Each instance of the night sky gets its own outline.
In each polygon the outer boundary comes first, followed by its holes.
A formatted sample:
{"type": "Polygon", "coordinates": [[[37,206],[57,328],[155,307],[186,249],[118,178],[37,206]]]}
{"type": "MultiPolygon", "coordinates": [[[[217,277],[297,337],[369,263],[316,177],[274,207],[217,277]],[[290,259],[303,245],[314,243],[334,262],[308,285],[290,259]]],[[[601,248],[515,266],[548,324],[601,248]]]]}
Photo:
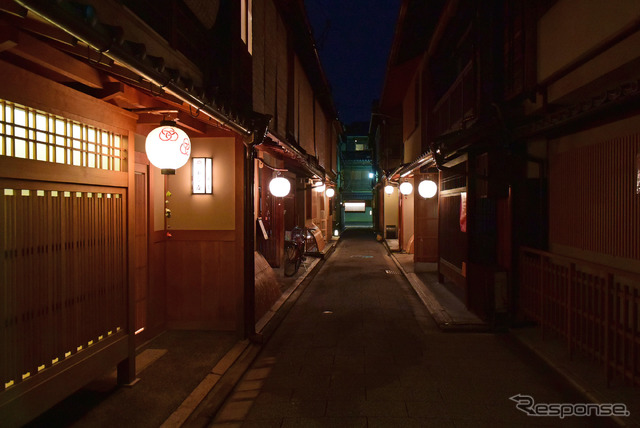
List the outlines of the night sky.
{"type": "Polygon", "coordinates": [[[380,97],[387,62],[400,5],[400,0],[305,0],[305,4],[316,42],[323,68],[332,88],[332,94],[341,121],[347,125],[356,121],[369,121],[372,102],[380,97]]]}

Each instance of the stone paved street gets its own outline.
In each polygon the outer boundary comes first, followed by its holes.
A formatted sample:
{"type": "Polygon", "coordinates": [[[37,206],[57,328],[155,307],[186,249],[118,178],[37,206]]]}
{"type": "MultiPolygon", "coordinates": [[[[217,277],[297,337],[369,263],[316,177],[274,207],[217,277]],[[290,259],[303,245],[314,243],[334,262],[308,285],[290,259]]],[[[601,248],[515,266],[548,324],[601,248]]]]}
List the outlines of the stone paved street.
{"type": "Polygon", "coordinates": [[[547,426],[580,427],[615,426],[611,420],[604,418],[569,417],[562,419],[550,417],[531,417],[520,411],[509,398],[517,394],[531,395],[537,403],[583,403],[584,399],[508,334],[478,333],[445,333],[438,328],[386,251],[369,230],[345,233],[335,252],[313,279],[217,415],[214,426],[277,427],[351,426],[358,427],[418,427],[547,426]]]}

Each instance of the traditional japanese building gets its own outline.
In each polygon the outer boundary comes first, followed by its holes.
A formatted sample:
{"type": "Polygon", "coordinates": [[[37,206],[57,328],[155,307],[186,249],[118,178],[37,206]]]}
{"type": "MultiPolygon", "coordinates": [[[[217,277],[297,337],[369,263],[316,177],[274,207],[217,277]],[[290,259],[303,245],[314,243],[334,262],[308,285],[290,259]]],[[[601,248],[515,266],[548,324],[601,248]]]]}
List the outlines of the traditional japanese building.
{"type": "Polygon", "coordinates": [[[318,240],[326,236],[331,212],[321,207],[326,199],[302,188],[310,177],[330,184],[335,177],[336,115],[300,1],[250,2],[139,1],[125,4],[117,1],[2,1],[0,16],[0,252],[0,418],[8,426],[21,425],[110,368],[118,368],[119,383],[135,383],[135,347],[168,329],[202,329],[235,331],[239,338],[253,336],[256,321],[255,290],[256,219],[272,206],[279,226],[271,229],[275,252],[281,251],[284,232],[282,206],[297,200],[296,215],[321,227],[318,240]],[[171,120],[186,135],[175,158],[191,154],[186,164],[168,175],[152,164],[146,146],[147,134],[171,120]],[[289,199],[273,198],[263,190],[274,169],[290,178],[295,191],[289,199]]]}
{"type": "Polygon", "coordinates": [[[544,1],[475,2],[460,0],[434,2],[406,0],[402,4],[375,127],[380,141],[380,160],[392,185],[413,181],[414,192],[401,198],[399,220],[401,249],[410,250],[407,239],[413,236],[415,261],[437,260],[439,279],[455,284],[468,308],[497,327],[535,320],[545,332],[553,331],[572,351],[580,349],[604,367],[609,378],[614,375],[638,383],[638,320],[628,315],[638,307],[639,255],[638,118],[640,111],[637,64],[640,59],[640,6],[631,2],[585,3],[572,0],[544,1]],[[426,177],[438,181],[438,198],[431,200],[415,196],[415,186],[426,177]],[[400,119],[402,124],[402,138],[391,128],[400,119]],[[401,162],[391,156],[402,146],[404,154],[401,162]]]}

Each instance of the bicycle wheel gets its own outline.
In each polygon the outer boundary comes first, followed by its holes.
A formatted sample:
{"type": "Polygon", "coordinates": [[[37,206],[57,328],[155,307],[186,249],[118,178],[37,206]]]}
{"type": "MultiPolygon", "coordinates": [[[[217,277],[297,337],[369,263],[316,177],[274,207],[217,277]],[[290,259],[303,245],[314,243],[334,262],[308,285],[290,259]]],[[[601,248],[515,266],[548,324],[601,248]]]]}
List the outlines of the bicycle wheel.
{"type": "Polygon", "coordinates": [[[285,246],[284,269],[284,275],[288,277],[293,276],[296,272],[299,265],[299,259],[297,256],[295,248],[292,246],[285,246]]]}

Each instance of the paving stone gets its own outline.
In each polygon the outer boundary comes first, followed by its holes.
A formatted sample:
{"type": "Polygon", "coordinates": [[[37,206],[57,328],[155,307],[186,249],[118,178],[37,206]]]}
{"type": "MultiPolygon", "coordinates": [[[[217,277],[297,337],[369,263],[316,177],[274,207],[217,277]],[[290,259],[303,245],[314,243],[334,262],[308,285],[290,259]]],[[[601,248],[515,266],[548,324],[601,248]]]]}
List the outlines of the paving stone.
{"type": "Polygon", "coordinates": [[[375,402],[364,400],[328,400],[326,413],[328,417],[339,417],[362,416],[404,418],[408,417],[406,408],[403,401],[389,401],[375,402]]]}
{"type": "Polygon", "coordinates": [[[367,427],[370,428],[446,428],[454,428],[455,426],[452,421],[447,419],[433,418],[430,419],[406,418],[376,417],[367,417],[368,424],[367,427]]]}
{"type": "Polygon", "coordinates": [[[247,420],[266,419],[272,419],[280,417],[310,417],[308,418],[324,417],[326,412],[326,401],[317,401],[311,400],[301,401],[291,400],[286,402],[279,402],[265,403],[255,402],[247,416],[247,420]]]}
{"type": "Polygon", "coordinates": [[[282,428],[367,428],[367,417],[351,417],[331,418],[325,417],[323,418],[284,418],[282,428]]]}

